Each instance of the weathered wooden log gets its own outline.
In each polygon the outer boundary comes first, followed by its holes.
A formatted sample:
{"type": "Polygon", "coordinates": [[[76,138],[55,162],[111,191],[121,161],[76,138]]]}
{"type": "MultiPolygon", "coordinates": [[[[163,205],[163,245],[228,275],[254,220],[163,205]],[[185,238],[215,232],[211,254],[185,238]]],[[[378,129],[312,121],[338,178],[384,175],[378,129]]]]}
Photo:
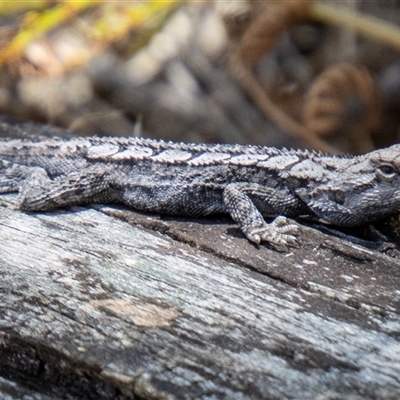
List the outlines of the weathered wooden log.
{"type": "MultiPolygon", "coordinates": [[[[393,245],[367,240],[317,224],[301,223],[300,248],[281,254],[265,246],[257,247],[247,241],[235,224],[228,220],[191,220],[139,214],[122,207],[99,206],[44,213],[24,213],[14,209],[15,195],[0,196],[0,398],[19,399],[27,395],[39,400],[60,399],[239,399],[396,399],[400,397],[400,288],[399,249],[393,245]]],[[[34,134],[27,125],[19,132],[20,136],[34,134]]]]}

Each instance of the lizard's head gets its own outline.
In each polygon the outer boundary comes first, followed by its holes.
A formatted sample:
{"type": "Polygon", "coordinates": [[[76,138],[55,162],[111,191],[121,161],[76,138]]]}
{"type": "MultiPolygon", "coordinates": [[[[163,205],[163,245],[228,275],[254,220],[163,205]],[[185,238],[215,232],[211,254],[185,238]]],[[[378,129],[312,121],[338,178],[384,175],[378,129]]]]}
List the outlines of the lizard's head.
{"type": "Polygon", "coordinates": [[[308,206],[321,218],[334,224],[351,226],[358,225],[382,218],[386,216],[400,212],[400,145],[394,145],[388,148],[377,150],[361,156],[345,159],[341,159],[338,163],[338,168],[330,173],[327,179],[319,185],[315,185],[309,195],[308,206]]]}

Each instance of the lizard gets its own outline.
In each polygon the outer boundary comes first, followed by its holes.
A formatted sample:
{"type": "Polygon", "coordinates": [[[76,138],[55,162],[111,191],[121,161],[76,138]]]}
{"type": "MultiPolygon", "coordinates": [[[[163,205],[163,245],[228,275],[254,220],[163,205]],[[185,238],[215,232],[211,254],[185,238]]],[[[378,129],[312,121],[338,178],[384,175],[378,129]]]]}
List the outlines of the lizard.
{"type": "Polygon", "coordinates": [[[27,211],[47,211],[70,206],[98,203],[120,203],[140,211],[191,217],[199,217],[220,213],[228,213],[249,240],[254,243],[267,242],[275,248],[297,246],[298,226],[291,218],[308,216],[339,226],[356,226],[372,222],[400,211],[400,143],[359,156],[334,156],[307,150],[294,150],[250,145],[188,144],[141,138],[99,137],[35,140],[13,139],[0,140],[0,193],[18,192],[18,208],[27,211]],[[274,218],[268,224],[263,217],[274,218]]]}

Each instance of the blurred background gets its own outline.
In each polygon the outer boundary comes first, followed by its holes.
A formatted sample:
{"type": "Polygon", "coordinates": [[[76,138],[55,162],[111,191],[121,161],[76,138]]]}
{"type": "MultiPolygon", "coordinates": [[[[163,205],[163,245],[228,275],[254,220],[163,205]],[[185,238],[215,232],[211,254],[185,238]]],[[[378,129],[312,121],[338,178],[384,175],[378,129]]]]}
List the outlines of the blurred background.
{"type": "Polygon", "coordinates": [[[308,148],[334,153],[362,153],[400,141],[400,0],[265,1],[236,0],[194,1],[161,0],[135,1],[55,1],[33,0],[26,2],[0,0],[0,114],[61,127],[80,135],[143,136],[176,141],[233,143],[308,148]]]}

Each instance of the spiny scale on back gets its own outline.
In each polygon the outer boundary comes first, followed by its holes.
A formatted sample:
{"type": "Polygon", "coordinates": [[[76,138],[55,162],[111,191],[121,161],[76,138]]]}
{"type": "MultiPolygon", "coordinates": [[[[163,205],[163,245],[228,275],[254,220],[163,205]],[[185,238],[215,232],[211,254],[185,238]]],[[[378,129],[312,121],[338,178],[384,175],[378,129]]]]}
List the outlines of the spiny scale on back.
{"type": "Polygon", "coordinates": [[[400,210],[400,144],[359,157],[335,157],[308,151],[278,149],[258,146],[183,144],[136,138],[96,138],[92,137],[67,140],[52,139],[41,142],[14,140],[0,141],[0,193],[20,191],[20,209],[41,211],[73,205],[100,202],[120,202],[139,210],[186,216],[200,216],[222,212],[229,213],[249,239],[255,242],[266,241],[277,247],[296,244],[297,225],[284,218],[305,215],[315,216],[337,225],[357,225],[378,219],[400,210]],[[277,217],[268,225],[262,216],[277,217]]]}
{"type": "Polygon", "coordinates": [[[228,164],[242,166],[256,166],[268,169],[276,169],[283,170],[304,159],[315,160],[329,167],[333,159],[337,160],[345,158],[345,156],[337,157],[328,156],[313,151],[301,150],[290,150],[286,149],[280,150],[271,147],[217,144],[213,145],[203,144],[190,144],[170,142],[159,140],[136,138],[106,138],[90,137],[73,139],[66,141],[54,139],[43,142],[35,142],[11,139],[1,142],[0,155],[4,160],[10,155],[14,161],[18,157],[24,159],[24,163],[29,162],[26,157],[53,157],[77,159],[81,157],[89,161],[123,162],[147,160],[158,163],[173,164],[186,164],[190,166],[208,166],[220,164],[228,164]]]}

